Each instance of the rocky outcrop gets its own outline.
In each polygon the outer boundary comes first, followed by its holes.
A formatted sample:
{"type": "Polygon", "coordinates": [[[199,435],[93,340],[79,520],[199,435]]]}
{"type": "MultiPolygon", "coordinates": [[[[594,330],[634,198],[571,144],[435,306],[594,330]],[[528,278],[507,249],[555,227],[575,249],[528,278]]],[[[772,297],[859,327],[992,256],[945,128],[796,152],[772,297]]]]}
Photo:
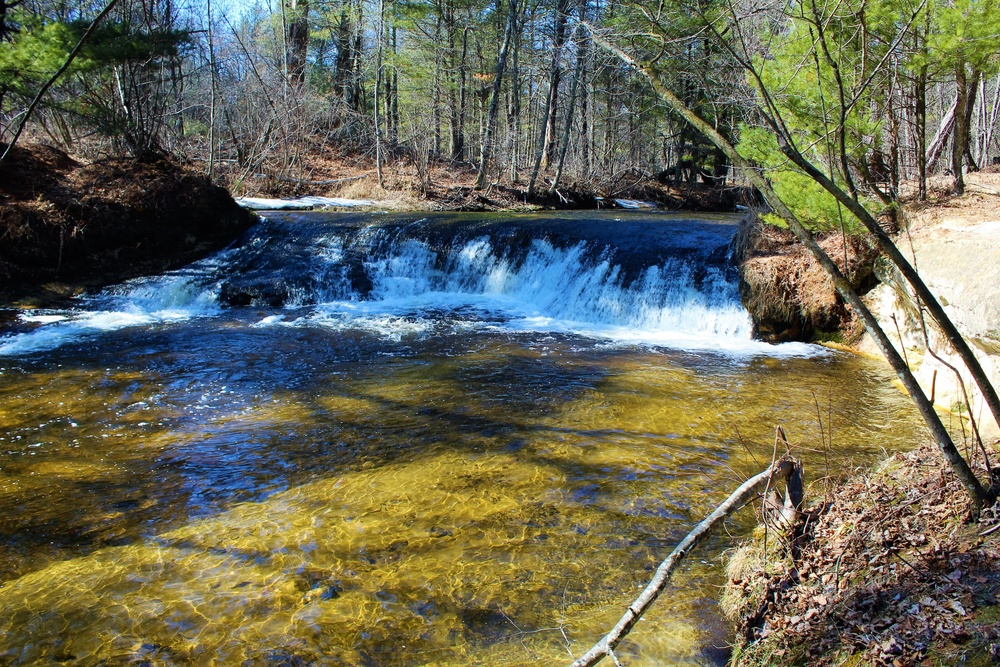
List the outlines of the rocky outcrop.
{"type": "MultiPolygon", "coordinates": [[[[916,227],[908,237],[904,236],[898,241],[908,252],[923,279],[966,339],[995,386],[1000,382],[1000,220],[988,221],[943,216],[916,227]]],[[[967,412],[959,376],[966,389],[973,413],[985,437],[998,436],[1000,432],[963,365],[928,318],[922,318],[915,299],[896,270],[880,263],[877,270],[883,283],[868,295],[869,304],[907,359],[923,389],[940,406],[962,414],[967,412]]],[[[860,346],[865,351],[874,351],[874,344],[866,338],[860,346]]]]}

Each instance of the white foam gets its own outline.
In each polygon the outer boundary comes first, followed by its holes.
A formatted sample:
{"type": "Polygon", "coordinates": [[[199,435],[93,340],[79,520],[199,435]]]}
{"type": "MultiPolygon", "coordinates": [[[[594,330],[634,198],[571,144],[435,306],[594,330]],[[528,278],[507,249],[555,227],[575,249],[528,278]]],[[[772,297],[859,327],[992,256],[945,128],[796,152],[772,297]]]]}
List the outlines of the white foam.
{"type": "MultiPolygon", "coordinates": [[[[700,350],[715,350],[734,355],[809,356],[826,354],[823,347],[799,344],[775,346],[752,340],[752,321],[741,305],[736,284],[717,266],[696,266],[681,259],[669,258],[627,278],[610,250],[597,253],[582,242],[561,248],[544,239],[534,239],[521,256],[506,255],[485,236],[455,243],[443,257],[427,243],[374,225],[348,236],[334,233],[322,236],[310,246],[307,271],[312,273],[305,285],[287,285],[294,295],[281,312],[264,314],[249,327],[311,327],[347,331],[362,331],[392,340],[472,330],[495,330],[580,336],[612,345],[642,345],[700,350]],[[355,257],[367,252],[363,270],[372,288],[365,294],[354,291],[345,259],[349,251],[355,257]]],[[[0,338],[0,355],[14,355],[49,349],[80,338],[127,327],[152,326],[223,314],[216,297],[224,274],[241,265],[229,251],[182,271],[125,283],[99,296],[79,301],[79,309],[25,314],[23,323],[37,325],[33,330],[0,338]]]]}
{"type": "Polygon", "coordinates": [[[20,316],[21,322],[40,325],[31,331],[0,337],[0,356],[10,356],[54,349],[66,344],[98,334],[130,327],[147,326],[177,322],[197,317],[209,317],[221,311],[216,301],[217,289],[214,284],[206,287],[204,283],[207,272],[219,263],[217,259],[197,264],[188,269],[150,278],[141,278],[112,287],[98,295],[77,299],[78,307],[71,310],[53,311],[40,315],[27,313],[20,316]]]}

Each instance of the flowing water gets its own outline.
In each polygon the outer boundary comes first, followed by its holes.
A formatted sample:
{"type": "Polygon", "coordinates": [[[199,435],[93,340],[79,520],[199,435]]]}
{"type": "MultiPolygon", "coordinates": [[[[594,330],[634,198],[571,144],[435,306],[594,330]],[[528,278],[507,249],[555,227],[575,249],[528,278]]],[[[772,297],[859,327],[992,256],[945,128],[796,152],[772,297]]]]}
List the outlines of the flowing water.
{"type": "MultiPolygon", "coordinates": [[[[6,323],[0,344],[0,664],[439,665],[534,665],[570,662],[611,626],[675,543],[740,481],[771,457],[774,425],[782,424],[816,477],[923,437],[915,413],[880,364],[811,345],[768,346],[752,340],[727,251],[736,223],[726,216],[586,213],[539,216],[326,214],[272,214],[234,247],[177,272],[121,284],[63,310],[33,311],[6,323]]],[[[722,664],[728,630],[716,611],[721,551],[732,542],[722,534],[692,559],[618,652],[629,665],[722,664]]],[[[734,534],[746,530],[745,518],[729,525],[734,534]]]]}

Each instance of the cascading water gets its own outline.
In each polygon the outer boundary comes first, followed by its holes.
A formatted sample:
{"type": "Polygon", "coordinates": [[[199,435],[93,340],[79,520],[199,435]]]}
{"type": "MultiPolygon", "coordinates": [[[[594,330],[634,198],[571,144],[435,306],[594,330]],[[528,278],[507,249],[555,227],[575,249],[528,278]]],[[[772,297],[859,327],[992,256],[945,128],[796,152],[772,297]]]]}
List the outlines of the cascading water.
{"type": "Polygon", "coordinates": [[[751,321],[739,302],[736,273],[727,251],[736,226],[733,218],[637,214],[614,218],[593,214],[535,219],[442,215],[434,217],[280,214],[255,227],[239,246],[173,274],[135,281],[81,300],[78,308],[24,316],[21,331],[0,338],[0,355],[50,348],[75,338],[127,326],[167,323],[194,317],[224,317],[223,309],[243,307],[270,310],[257,324],[367,329],[392,337],[455,327],[493,326],[516,331],[546,331],[587,336],[613,341],[782,355],[816,353],[806,346],[764,346],[751,341],[751,321]]]}

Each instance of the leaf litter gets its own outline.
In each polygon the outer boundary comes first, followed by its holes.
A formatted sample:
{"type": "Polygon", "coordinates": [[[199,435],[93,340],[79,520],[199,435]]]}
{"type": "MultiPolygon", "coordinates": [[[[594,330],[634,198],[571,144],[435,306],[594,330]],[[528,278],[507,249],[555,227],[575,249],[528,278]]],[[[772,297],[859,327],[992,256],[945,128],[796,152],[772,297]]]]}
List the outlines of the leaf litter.
{"type": "Polygon", "coordinates": [[[737,624],[738,638],[731,665],[747,667],[766,664],[915,666],[955,664],[1000,664],[1000,626],[997,602],[1000,591],[1000,512],[996,506],[984,510],[979,523],[968,523],[968,498],[959,482],[940,462],[940,454],[930,445],[892,456],[876,470],[859,474],[834,488],[823,503],[809,511],[802,535],[783,545],[759,528],[753,540],[730,556],[728,584],[723,595],[723,608],[737,624]]]}

